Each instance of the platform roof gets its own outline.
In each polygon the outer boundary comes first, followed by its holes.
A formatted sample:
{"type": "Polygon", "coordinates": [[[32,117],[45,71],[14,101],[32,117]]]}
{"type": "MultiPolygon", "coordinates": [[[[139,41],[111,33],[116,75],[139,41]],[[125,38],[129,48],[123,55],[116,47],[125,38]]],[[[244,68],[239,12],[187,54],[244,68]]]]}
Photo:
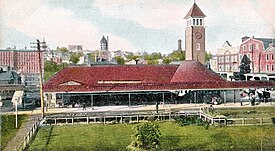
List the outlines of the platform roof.
{"type": "Polygon", "coordinates": [[[233,89],[265,87],[275,87],[274,83],[266,81],[241,81],[233,82],[224,80],[217,74],[196,61],[183,61],[180,66],[176,65],[121,65],[81,67],[68,67],[60,71],[46,82],[43,87],[45,92],[75,92],[79,93],[108,92],[143,91],[167,91],[183,89],[194,90],[233,89]]]}

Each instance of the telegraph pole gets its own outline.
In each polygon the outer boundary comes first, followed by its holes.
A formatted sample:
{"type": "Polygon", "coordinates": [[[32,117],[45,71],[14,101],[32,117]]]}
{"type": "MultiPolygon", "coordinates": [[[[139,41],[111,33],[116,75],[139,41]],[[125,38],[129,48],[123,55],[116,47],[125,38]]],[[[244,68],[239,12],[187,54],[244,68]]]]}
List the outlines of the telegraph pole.
{"type": "Polygon", "coordinates": [[[43,39],[43,42],[40,42],[38,38],[36,43],[30,43],[33,44],[37,44],[37,47],[36,47],[38,51],[39,65],[39,81],[40,93],[40,97],[41,111],[41,115],[43,119],[44,117],[44,102],[43,87],[42,74],[42,70],[41,55],[41,48],[40,44],[42,44],[42,48],[46,48],[46,43],[43,39]]]}

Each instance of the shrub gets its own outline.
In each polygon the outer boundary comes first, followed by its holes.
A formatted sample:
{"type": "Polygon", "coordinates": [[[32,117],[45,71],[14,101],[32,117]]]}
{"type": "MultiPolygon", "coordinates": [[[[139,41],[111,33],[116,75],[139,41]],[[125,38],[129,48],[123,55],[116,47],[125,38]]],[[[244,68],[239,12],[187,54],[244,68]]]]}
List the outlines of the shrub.
{"type": "Polygon", "coordinates": [[[148,116],[147,120],[151,122],[155,121],[157,118],[158,117],[152,116],[148,116]]]}
{"type": "Polygon", "coordinates": [[[129,117],[125,117],[123,120],[124,123],[129,123],[130,122],[130,118],[129,117]]]}
{"type": "Polygon", "coordinates": [[[177,118],[176,116],[175,122],[181,126],[194,125],[200,125],[200,126],[204,125],[204,122],[199,117],[193,116],[178,116],[177,118]]]}
{"type": "Polygon", "coordinates": [[[159,128],[159,127],[157,124],[150,122],[146,123],[139,124],[133,127],[133,132],[134,130],[132,137],[132,141],[130,145],[127,148],[131,150],[147,150],[156,149],[159,147],[160,143],[159,138],[161,134],[159,128]]]}
{"type": "Polygon", "coordinates": [[[275,125],[275,117],[274,117],[272,118],[271,119],[273,124],[275,125]]]}

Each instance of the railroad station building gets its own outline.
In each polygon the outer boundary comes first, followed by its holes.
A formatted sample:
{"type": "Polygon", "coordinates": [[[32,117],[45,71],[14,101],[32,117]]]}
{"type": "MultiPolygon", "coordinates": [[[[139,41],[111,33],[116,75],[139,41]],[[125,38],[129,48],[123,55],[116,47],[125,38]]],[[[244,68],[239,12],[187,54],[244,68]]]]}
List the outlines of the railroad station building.
{"type": "MultiPolygon", "coordinates": [[[[238,91],[243,88],[263,88],[274,87],[273,83],[266,81],[227,81],[221,78],[220,76],[197,61],[189,60],[188,61],[184,61],[179,65],[104,65],[85,67],[68,67],[63,69],[46,82],[43,87],[45,94],[45,101],[47,106],[51,108],[84,103],[88,106],[121,105],[145,105],[159,103],[207,103],[211,97],[216,96],[223,97],[223,102],[226,101],[226,93],[221,95],[220,90],[236,90],[238,91]],[[184,97],[183,94],[187,94],[190,93],[189,98],[184,97]]],[[[235,96],[239,96],[238,92],[235,96]]]]}

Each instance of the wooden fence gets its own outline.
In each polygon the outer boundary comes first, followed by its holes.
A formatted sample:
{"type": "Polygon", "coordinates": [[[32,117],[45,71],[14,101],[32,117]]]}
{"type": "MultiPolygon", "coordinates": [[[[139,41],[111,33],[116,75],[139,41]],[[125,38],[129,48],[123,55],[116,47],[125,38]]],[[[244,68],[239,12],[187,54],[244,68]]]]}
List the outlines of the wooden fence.
{"type": "Polygon", "coordinates": [[[164,120],[168,121],[175,120],[176,117],[181,116],[196,116],[200,117],[203,121],[207,121],[208,122],[212,125],[221,125],[234,126],[257,125],[268,125],[272,124],[272,122],[271,118],[260,118],[262,117],[254,118],[228,118],[225,116],[211,116],[207,111],[206,113],[204,109],[201,109],[197,110],[185,110],[177,112],[172,113],[174,112],[164,113],[166,112],[156,114],[156,113],[131,114],[111,115],[88,115],[82,116],[84,115],[57,116],[49,116],[44,119],[43,125],[57,125],[72,124],[70,125],[79,124],[90,124],[101,123],[105,124],[116,123],[137,123],[147,121],[160,120],[164,120]]]}
{"type": "Polygon", "coordinates": [[[37,131],[39,127],[39,122],[35,122],[30,129],[28,133],[24,138],[24,139],[21,144],[16,150],[17,151],[21,151],[25,150],[25,149],[30,142],[33,138],[33,137],[37,131]]]}

